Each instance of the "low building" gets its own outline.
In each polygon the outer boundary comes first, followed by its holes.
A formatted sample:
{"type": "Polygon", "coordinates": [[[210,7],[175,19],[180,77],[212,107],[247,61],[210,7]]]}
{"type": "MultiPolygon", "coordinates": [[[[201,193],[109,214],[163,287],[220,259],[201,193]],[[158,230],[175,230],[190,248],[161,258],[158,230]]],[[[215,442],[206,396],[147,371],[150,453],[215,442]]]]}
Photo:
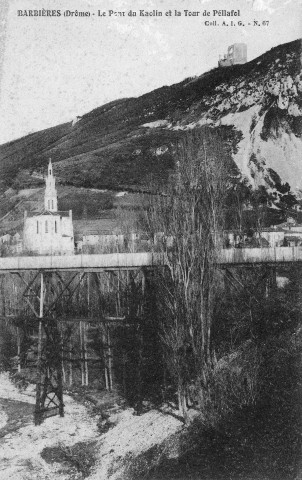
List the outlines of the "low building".
{"type": "Polygon", "coordinates": [[[259,236],[267,241],[269,246],[272,247],[279,247],[284,245],[285,233],[285,231],[281,228],[269,227],[271,228],[266,228],[261,230],[259,234],[259,236]]]}
{"type": "Polygon", "coordinates": [[[109,250],[118,251],[118,249],[123,247],[124,243],[124,235],[114,234],[107,233],[109,234],[85,234],[82,236],[82,240],[80,244],[78,244],[78,249],[81,248],[84,254],[85,253],[92,249],[99,252],[109,250]]]}
{"type": "Polygon", "coordinates": [[[291,218],[288,218],[288,220],[274,228],[277,228],[279,231],[281,228],[284,233],[284,240],[283,245],[286,246],[298,246],[302,245],[302,224],[298,223],[295,219],[291,218]]]}
{"type": "Polygon", "coordinates": [[[6,244],[10,243],[11,239],[11,235],[9,234],[5,234],[1,236],[0,239],[0,243],[2,244],[6,244]]]}
{"type": "Polygon", "coordinates": [[[283,246],[285,238],[285,233],[282,229],[278,229],[274,227],[265,228],[260,231],[252,232],[249,235],[241,231],[237,230],[224,231],[224,246],[228,248],[232,247],[235,248],[257,248],[274,247],[283,246]]]}

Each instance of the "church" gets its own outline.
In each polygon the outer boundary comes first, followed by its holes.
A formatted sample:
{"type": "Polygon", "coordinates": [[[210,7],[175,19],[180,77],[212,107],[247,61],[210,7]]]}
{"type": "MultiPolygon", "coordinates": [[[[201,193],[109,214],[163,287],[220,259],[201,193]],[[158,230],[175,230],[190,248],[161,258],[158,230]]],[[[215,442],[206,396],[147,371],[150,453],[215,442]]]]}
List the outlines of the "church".
{"type": "Polygon", "coordinates": [[[23,250],[24,252],[46,255],[62,255],[74,253],[74,236],[72,218],[72,211],[58,211],[58,206],[57,193],[51,160],[50,159],[46,180],[46,185],[44,197],[44,207],[42,211],[38,213],[24,212],[23,250]]]}

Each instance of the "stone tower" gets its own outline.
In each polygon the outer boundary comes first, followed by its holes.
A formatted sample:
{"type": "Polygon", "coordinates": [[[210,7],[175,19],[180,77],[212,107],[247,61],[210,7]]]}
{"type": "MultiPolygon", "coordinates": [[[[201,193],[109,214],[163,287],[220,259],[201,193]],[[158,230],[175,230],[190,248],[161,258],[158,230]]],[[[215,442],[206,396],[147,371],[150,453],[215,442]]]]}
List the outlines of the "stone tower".
{"type": "Polygon", "coordinates": [[[44,200],[44,207],[46,211],[55,212],[57,212],[58,208],[57,203],[57,193],[55,185],[55,179],[53,175],[53,172],[51,160],[50,158],[48,168],[48,173],[46,179],[46,186],[44,200]]]}
{"type": "Polygon", "coordinates": [[[243,64],[247,62],[247,45],[244,43],[236,43],[228,47],[227,55],[226,53],[223,58],[219,58],[218,65],[220,67],[225,67],[234,65],[239,64],[243,64]]]}

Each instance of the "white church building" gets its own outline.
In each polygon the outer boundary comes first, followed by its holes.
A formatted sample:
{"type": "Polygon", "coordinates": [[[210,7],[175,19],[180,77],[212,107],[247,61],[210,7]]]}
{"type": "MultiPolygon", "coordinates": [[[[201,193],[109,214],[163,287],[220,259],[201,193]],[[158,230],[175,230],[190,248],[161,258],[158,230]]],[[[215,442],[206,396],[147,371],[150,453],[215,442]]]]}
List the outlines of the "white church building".
{"type": "Polygon", "coordinates": [[[49,160],[48,171],[46,179],[46,185],[44,197],[44,209],[39,213],[24,212],[23,250],[27,252],[31,252],[44,255],[52,255],[74,254],[74,236],[72,218],[72,211],[58,211],[58,206],[57,193],[51,160],[49,160]]]}

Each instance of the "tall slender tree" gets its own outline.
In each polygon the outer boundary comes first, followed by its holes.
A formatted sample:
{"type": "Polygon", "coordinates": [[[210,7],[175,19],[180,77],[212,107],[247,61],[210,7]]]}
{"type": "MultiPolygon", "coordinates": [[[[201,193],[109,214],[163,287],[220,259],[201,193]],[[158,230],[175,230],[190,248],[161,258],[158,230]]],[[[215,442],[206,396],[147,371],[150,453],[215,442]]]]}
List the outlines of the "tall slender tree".
{"type": "Polygon", "coordinates": [[[228,157],[221,138],[218,134],[206,128],[187,135],[178,146],[176,154],[176,172],[171,178],[166,190],[162,195],[152,196],[147,218],[149,229],[158,239],[157,247],[166,257],[167,268],[157,277],[158,293],[158,301],[160,305],[163,343],[169,369],[177,385],[179,409],[186,420],[187,416],[186,399],[189,389],[194,392],[195,401],[203,408],[212,368],[211,329],[213,308],[219,284],[215,264],[215,257],[221,243],[223,224],[224,205],[228,184],[228,157]]]}

